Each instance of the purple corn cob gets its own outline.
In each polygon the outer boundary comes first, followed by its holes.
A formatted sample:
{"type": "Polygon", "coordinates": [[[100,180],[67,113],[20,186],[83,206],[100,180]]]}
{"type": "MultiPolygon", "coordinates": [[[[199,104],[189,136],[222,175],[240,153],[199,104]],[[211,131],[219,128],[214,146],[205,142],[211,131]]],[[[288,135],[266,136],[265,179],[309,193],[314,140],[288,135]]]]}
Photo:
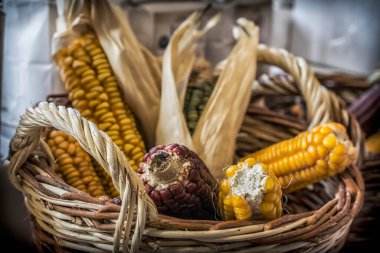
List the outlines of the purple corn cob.
{"type": "Polygon", "coordinates": [[[214,192],[216,181],[213,177],[204,163],[195,152],[182,145],[176,144],[171,144],[167,145],[160,145],[153,148],[145,155],[143,161],[140,165],[138,172],[145,186],[146,191],[155,203],[159,212],[179,217],[206,218],[215,218],[216,214],[215,207],[216,195],[214,192]]]}

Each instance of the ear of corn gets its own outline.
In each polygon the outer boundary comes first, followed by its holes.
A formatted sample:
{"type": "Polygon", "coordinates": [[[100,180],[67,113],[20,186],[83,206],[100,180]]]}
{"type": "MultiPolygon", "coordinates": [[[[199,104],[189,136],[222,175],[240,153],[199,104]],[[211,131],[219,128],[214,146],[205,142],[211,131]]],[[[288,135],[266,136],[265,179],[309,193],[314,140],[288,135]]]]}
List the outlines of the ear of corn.
{"type": "Polygon", "coordinates": [[[243,220],[260,219],[264,218],[269,220],[281,217],[282,213],[282,202],[281,204],[282,192],[280,182],[270,169],[268,169],[266,165],[258,163],[252,158],[248,158],[245,161],[229,167],[225,170],[225,177],[221,182],[219,186],[219,193],[218,204],[223,220],[243,220]]]}
{"type": "Polygon", "coordinates": [[[209,99],[213,90],[213,85],[212,85],[210,76],[211,76],[210,70],[208,62],[201,58],[198,61],[191,75],[187,89],[186,94],[184,106],[184,114],[190,133],[193,134],[201,114],[209,99]]]}
{"type": "Polygon", "coordinates": [[[367,139],[365,143],[366,150],[370,153],[376,154],[380,154],[380,131],[378,131],[378,132],[374,134],[367,138],[367,139]]]}
{"type": "Polygon", "coordinates": [[[216,213],[216,197],[213,190],[216,185],[216,181],[213,177],[204,163],[195,152],[182,145],[176,144],[170,144],[166,145],[160,145],[153,148],[146,154],[143,161],[140,165],[138,172],[145,186],[146,191],[156,205],[159,212],[180,217],[207,218],[214,218],[216,213]]]}
{"type": "Polygon", "coordinates": [[[356,150],[350,140],[343,125],[336,123],[328,123],[317,127],[309,131],[302,132],[294,138],[280,142],[269,147],[247,156],[255,159],[268,165],[268,168],[273,170],[284,188],[284,192],[289,193],[300,189],[341,172],[356,158],[356,150]]]}
{"type": "Polygon", "coordinates": [[[61,175],[65,182],[74,187],[95,197],[105,196],[106,194],[98,176],[93,168],[91,157],[83,150],[78,142],[72,137],[62,132],[54,130],[48,135],[47,142],[57,163],[57,168],[56,166],[57,173],[61,175]]]}
{"type": "Polygon", "coordinates": [[[141,136],[137,129],[135,121],[130,109],[123,102],[122,95],[116,79],[113,73],[106,56],[96,36],[92,33],[88,33],[75,41],[69,46],[58,52],[55,56],[55,60],[61,71],[61,76],[66,88],[69,93],[69,98],[74,108],[78,109],[84,117],[93,122],[102,130],[107,133],[114,142],[124,153],[133,169],[137,170],[139,164],[142,160],[145,153],[145,146],[141,136]]]}
{"type": "Polygon", "coordinates": [[[100,179],[100,181],[108,197],[117,197],[119,196],[119,192],[118,192],[113,184],[112,180],[109,174],[94,160],[93,161],[93,166],[95,171],[99,177],[100,179]]]}

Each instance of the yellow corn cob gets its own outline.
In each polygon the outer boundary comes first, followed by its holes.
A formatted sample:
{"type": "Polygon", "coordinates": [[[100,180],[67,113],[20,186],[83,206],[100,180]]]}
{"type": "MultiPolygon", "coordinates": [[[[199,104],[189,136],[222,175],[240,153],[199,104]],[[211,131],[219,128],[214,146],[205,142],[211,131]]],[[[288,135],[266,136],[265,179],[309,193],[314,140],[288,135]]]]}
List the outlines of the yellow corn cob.
{"type": "Polygon", "coordinates": [[[57,173],[61,174],[65,182],[74,187],[95,197],[105,196],[106,195],[103,187],[92,165],[91,157],[83,150],[78,142],[72,137],[62,132],[52,130],[48,137],[47,142],[57,162],[57,173]]]}
{"type": "Polygon", "coordinates": [[[378,132],[372,135],[366,139],[365,144],[365,145],[367,152],[375,154],[380,154],[380,131],[378,131],[378,132]]]}
{"type": "Polygon", "coordinates": [[[260,219],[264,218],[269,220],[281,217],[282,213],[282,202],[281,204],[282,192],[280,182],[271,170],[264,164],[258,163],[252,158],[248,158],[244,162],[240,162],[236,165],[232,165],[225,170],[225,179],[222,180],[219,186],[218,204],[223,220],[241,220],[260,219]]]}
{"type": "Polygon", "coordinates": [[[119,193],[114,186],[111,178],[109,174],[94,160],[93,161],[93,165],[95,170],[97,174],[101,180],[100,181],[107,195],[107,196],[114,197],[118,197],[119,195],[119,193]]]}
{"type": "Polygon", "coordinates": [[[100,129],[107,133],[114,142],[124,153],[133,169],[137,170],[138,166],[142,160],[146,150],[141,136],[137,129],[135,121],[130,109],[123,102],[122,95],[116,79],[113,73],[106,56],[96,36],[92,33],[88,33],[75,41],[68,47],[63,49],[56,54],[54,58],[61,71],[61,77],[69,94],[69,98],[72,103],[73,107],[79,110],[83,116],[95,123],[100,129]]]}
{"type": "Polygon", "coordinates": [[[356,150],[350,140],[343,125],[336,123],[329,123],[316,127],[309,131],[302,132],[294,138],[280,142],[257,152],[249,155],[245,158],[251,157],[268,165],[268,168],[273,170],[284,188],[284,192],[289,193],[300,189],[341,172],[356,158],[356,150]]]}

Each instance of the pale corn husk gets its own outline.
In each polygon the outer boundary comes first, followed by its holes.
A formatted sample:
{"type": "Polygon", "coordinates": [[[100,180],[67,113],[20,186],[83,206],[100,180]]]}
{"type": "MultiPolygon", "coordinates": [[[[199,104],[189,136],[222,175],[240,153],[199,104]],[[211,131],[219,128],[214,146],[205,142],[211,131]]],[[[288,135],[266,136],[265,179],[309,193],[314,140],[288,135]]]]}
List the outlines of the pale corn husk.
{"type": "MultiPolygon", "coordinates": [[[[191,137],[182,112],[184,97],[189,77],[195,58],[195,42],[198,37],[197,34],[205,34],[197,32],[197,14],[193,14],[181,24],[174,34],[165,52],[163,59],[163,72],[161,104],[156,143],[158,144],[179,143],[187,146],[196,151],[205,162],[215,177],[221,177],[224,167],[232,163],[234,155],[236,137],[241,125],[251,94],[251,86],[256,74],[256,49],[258,42],[258,28],[251,22],[244,19],[238,20],[240,24],[248,34],[240,34],[237,43],[226,60],[226,67],[222,70],[213,92],[199,120],[193,137],[191,137]]],[[[216,20],[211,20],[207,28],[214,24],[216,20]]]]}
{"type": "Polygon", "coordinates": [[[196,59],[196,40],[203,36],[219,19],[219,14],[210,20],[203,30],[199,30],[199,21],[200,13],[194,13],[185,20],[177,29],[172,36],[163,56],[162,65],[162,78],[161,103],[159,117],[156,134],[156,144],[161,144],[178,143],[194,149],[192,142],[191,136],[186,124],[185,118],[182,111],[184,103],[188,81],[196,59]]]}
{"type": "Polygon", "coordinates": [[[224,69],[221,73],[216,84],[213,92],[204,110],[201,115],[193,136],[193,141],[197,151],[200,156],[205,162],[215,177],[220,178],[223,173],[223,168],[233,162],[237,135],[242,123],[251,95],[252,87],[252,83],[256,75],[256,49],[258,44],[259,34],[259,28],[249,21],[244,19],[239,19],[238,21],[250,35],[242,34],[238,39],[237,43],[228,57],[224,69]]]}

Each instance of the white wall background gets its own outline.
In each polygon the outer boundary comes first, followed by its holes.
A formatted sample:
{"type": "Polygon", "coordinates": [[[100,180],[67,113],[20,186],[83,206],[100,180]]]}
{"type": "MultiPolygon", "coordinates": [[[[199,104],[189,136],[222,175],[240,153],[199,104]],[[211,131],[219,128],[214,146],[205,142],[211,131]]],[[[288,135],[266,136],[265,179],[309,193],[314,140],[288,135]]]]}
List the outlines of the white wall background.
{"type": "Polygon", "coordinates": [[[362,74],[368,74],[380,65],[380,1],[376,0],[320,0],[316,1],[312,0],[295,0],[291,20],[291,31],[289,39],[290,45],[290,49],[294,54],[302,56],[310,61],[336,67],[350,72],[362,74]]]}

